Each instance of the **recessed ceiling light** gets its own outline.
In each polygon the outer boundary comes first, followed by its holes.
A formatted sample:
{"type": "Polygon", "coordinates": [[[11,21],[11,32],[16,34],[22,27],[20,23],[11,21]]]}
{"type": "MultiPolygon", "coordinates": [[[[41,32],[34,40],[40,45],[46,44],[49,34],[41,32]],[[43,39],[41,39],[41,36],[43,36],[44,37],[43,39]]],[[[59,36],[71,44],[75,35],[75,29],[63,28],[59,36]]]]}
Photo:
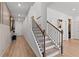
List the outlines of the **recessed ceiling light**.
{"type": "Polygon", "coordinates": [[[18,3],[19,8],[21,5],[21,3],[18,3]]]}
{"type": "Polygon", "coordinates": [[[20,16],[20,14],[17,15],[20,16]]]}
{"type": "Polygon", "coordinates": [[[76,11],[76,8],[73,8],[72,11],[76,11]]]}

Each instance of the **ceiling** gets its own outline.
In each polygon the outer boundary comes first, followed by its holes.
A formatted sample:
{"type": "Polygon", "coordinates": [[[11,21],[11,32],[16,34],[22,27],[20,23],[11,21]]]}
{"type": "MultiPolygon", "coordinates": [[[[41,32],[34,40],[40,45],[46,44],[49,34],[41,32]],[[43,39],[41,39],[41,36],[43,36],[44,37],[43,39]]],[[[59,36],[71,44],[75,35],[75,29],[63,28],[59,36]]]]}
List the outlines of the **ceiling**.
{"type": "Polygon", "coordinates": [[[8,2],[6,3],[11,13],[15,20],[20,21],[26,20],[25,19],[26,15],[27,16],[30,6],[33,5],[34,2],[8,2]]]}
{"type": "MultiPolygon", "coordinates": [[[[15,20],[21,21],[25,20],[26,15],[27,16],[30,6],[34,4],[34,2],[8,2],[6,3],[11,13],[15,20]],[[20,4],[20,5],[19,6],[19,4],[20,4]]],[[[54,9],[69,15],[70,16],[79,16],[79,2],[51,2],[46,4],[49,6],[46,6],[52,9],[54,9]]]]}
{"type": "Polygon", "coordinates": [[[48,7],[56,10],[64,13],[69,15],[70,16],[79,16],[79,2],[54,2],[52,3],[48,6],[48,7]]]}

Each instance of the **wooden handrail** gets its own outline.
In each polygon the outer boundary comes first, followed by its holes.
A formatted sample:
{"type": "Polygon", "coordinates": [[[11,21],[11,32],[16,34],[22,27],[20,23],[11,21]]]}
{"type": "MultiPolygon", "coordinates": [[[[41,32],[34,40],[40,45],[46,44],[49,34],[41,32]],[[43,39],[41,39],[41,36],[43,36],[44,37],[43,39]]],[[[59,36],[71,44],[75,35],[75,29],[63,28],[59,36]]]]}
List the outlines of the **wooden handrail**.
{"type": "Polygon", "coordinates": [[[44,36],[44,32],[42,31],[45,31],[41,29],[41,28],[37,23],[33,17],[33,20],[42,33],[44,36]]]}
{"type": "Polygon", "coordinates": [[[44,58],[46,56],[45,49],[46,51],[45,46],[45,34],[46,34],[44,29],[44,49],[43,56],[44,58]]]}
{"type": "Polygon", "coordinates": [[[60,30],[55,26],[48,21],[46,22],[48,23],[52,26],[57,30],[60,32],[62,31],[60,30]]]}
{"type": "Polygon", "coordinates": [[[48,21],[46,22],[48,23],[61,33],[61,56],[63,53],[63,30],[60,30],[55,26],[48,21]]]}
{"type": "Polygon", "coordinates": [[[36,18],[38,19],[37,20],[41,18],[41,16],[40,16],[36,18]]]}
{"type": "Polygon", "coordinates": [[[34,15],[33,18],[32,18],[35,23],[42,33],[44,38],[44,50],[42,54],[43,54],[43,57],[47,56],[45,54],[45,30],[42,30],[41,28],[37,23],[34,18],[34,15]]]}
{"type": "Polygon", "coordinates": [[[61,55],[63,55],[63,29],[61,32],[61,55]]]}
{"type": "MultiPolygon", "coordinates": [[[[48,21],[46,22],[48,23],[61,33],[61,54],[63,54],[63,30],[60,30],[55,26],[48,21]]],[[[33,17],[33,20],[42,33],[44,37],[44,48],[43,57],[47,56],[46,55],[45,50],[45,30],[42,30],[41,28],[35,20],[33,17]]]]}

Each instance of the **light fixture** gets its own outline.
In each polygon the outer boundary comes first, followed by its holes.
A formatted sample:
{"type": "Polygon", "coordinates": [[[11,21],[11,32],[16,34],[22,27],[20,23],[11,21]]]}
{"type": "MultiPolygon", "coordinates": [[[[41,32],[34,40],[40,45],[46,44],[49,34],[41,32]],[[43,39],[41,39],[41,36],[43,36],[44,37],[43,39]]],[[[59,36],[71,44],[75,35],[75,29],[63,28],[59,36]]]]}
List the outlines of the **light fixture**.
{"type": "Polygon", "coordinates": [[[76,8],[73,8],[72,11],[76,11],[76,8]]]}
{"type": "Polygon", "coordinates": [[[18,16],[21,16],[19,13],[18,16]]]}
{"type": "Polygon", "coordinates": [[[21,7],[21,3],[18,3],[18,6],[21,7]]]}

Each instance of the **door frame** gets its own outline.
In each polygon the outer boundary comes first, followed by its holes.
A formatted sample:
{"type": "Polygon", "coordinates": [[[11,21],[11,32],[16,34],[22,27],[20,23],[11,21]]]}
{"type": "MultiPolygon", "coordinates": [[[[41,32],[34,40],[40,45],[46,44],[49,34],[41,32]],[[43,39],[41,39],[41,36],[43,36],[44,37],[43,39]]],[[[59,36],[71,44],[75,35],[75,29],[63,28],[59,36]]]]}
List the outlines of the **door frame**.
{"type": "Polygon", "coordinates": [[[71,39],[71,19],[68,19],[68,39],[71,39]]]}

